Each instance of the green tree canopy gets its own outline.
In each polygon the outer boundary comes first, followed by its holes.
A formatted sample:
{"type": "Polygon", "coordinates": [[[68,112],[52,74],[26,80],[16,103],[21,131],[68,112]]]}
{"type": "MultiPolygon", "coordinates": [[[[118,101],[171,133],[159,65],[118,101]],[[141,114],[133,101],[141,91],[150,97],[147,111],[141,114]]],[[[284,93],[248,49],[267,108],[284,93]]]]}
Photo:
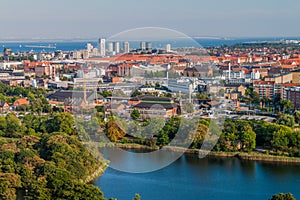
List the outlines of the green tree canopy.
{"type": "Polygon", "coordinates": [[[140,118],[140,112],[138,110],[134,109],[135,110],[132,110],[131,114],[131,118],[134,120],[136,120],[140,118]]]}
{"type": "Polygon", "coordinates": [[[285,194],[281,193],[278,194],[273,196],[268,200],[296,200],[296,198],[290,193],[285,194]]]}

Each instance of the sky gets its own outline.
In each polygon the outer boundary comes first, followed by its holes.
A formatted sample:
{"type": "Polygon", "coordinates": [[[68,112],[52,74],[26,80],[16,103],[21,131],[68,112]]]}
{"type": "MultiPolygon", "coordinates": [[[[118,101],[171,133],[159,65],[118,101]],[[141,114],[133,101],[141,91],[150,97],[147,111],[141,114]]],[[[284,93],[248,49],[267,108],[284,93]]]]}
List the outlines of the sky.
{"type": "Polygon", "coordinates": [[[130,29],[146,27],[159,27],[172,29],[183,33],[190,36],[209,36],[232,37],[281,37],[300,36],[300,27],[299,23],[300,15],[300,0],[1,0],[0,5],[0,39],[27,38],[88,38],[109,37],[123,31],[130,29]]]}

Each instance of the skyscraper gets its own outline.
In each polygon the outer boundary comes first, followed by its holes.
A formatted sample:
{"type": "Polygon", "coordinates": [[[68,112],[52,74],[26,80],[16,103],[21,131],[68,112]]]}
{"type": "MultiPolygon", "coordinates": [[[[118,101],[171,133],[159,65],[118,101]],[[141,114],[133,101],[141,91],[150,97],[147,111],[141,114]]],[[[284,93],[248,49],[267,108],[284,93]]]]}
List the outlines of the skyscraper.
{"type": "Polygon", "coordinates": [[[129,42],[125,41],[124,43],[123,41],[123,47],[124,53],[129,53],[130,51],[130,46],[129,42]]]}
{"type": "Polygon", "coordinates": [[[146,43],[144,42],[140,42],[140,49],[142,50],[146,50],[146,43]]]}
{"type": "Polygon", "coordinates": [[[112,43],[114,44],[114,50],[116,54],[120,53],[120,44],[121,43],[117,42],[112,43]]]}
{"type": "Polygon", "coordinates": [[[167,44],[166,47],[166,52],[170,52],[171,50],[171,44],[167,44]]]}
{"type": "Polygon", "coordinates": [[[108,52],[111,52],[109,53],[113,52],[113,44],[114,43],[110,42],[108,44],[108,52]]]}
{"type": "Polygon", "coordinates": [[[152,49],[152,43],[150,42],[146,42],[146,50],[151,51],[152,49]]]}
{"type": "Polygon", "coordinates": [[[99,41],[99,48],[100,56],[104,57],[106,54],[106,40],[102,38],[100,38],[99,41]]]}

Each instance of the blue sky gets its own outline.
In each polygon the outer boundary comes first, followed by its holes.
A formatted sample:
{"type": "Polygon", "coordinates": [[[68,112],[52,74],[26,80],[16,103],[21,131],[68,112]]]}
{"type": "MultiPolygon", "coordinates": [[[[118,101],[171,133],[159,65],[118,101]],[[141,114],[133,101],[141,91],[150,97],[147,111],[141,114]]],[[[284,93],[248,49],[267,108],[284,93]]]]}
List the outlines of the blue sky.
{"type": "Polygon", "coordinates": [[[1,0],[0,7],[0,38],[74,38],[76,37],[85,38],[105,36],[106,37],[128,29],[153,26],[173,29],[184,33],[191,36],[211,36],[234,37],[277,37],[300,36],[300,28],[299,24],[300,14],[300,0],[294,0],[199,0],[86,0],[5,0],[1,0]]]}

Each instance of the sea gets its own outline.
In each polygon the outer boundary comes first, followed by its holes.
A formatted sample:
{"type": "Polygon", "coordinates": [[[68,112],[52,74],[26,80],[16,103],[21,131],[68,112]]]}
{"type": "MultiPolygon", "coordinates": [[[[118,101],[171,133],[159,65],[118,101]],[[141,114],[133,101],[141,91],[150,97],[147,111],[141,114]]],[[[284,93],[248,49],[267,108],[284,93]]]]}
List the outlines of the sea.
{"type": "MultiPolygon", "coordinates": [[[[99,46],[96,39],[87,39],[78,41],[74,40],[30,40],[32,41],[26,40],[13,41],[3,40],[0,39],[0,49],[11,48],[13,52],[31,52],[29,51],[38,52],[51,52],[60,50],[65,52],[86,49],[87,47],[87,43],[91,43],[95,47],[99,46]]],[[[197,47],[215,47],[225,45],[230,45],[244,43],[255,42],[259,42],[287,40],[300,40],[300,38],[294,37],[292,38],[271,37],[267,38],[182,38],[171,40],[158,40],[152,41],[152,48],[164,49],[167,44],[171,44],[172,48],[197,47]]],[[[139,48],[140,41],[129,41],[131,49],[139,48]]],[[[120,42],[120,47],[123,48],[122,42],[120,42]]]]}

